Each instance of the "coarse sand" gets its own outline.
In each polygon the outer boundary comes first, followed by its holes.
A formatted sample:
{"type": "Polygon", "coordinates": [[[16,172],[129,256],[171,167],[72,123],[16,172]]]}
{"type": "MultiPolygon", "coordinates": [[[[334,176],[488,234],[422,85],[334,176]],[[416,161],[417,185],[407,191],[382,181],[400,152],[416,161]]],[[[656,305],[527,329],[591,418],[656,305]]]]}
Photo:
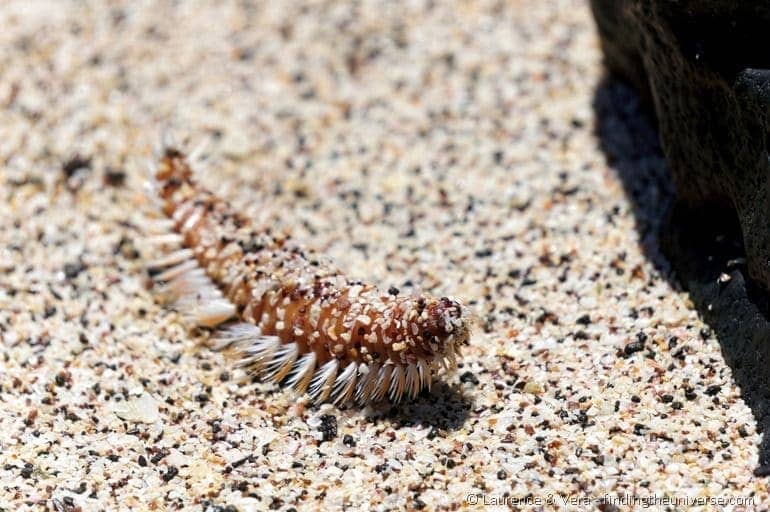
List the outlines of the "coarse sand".
{"type": "MultiPolygon", "coordinates": [[[[656,139],[629,90],[605,80],[595,28],[586,2],[570,0],[293,2],[7,1],[0,6],[0,466],[0,510],[192,510],[477,509],[496,504],[527,510],[603,510],[664,509],[667,500],[701,499],[701,510],[751,510],[770,504],[766,480],[754,477],[759,436],[716,340],[673,279],[654,235],[673,193],[656,139]],[[156,304],[137,254],[139,186],[147,159],[163,128],[208,147],[199,179],[256,220],[287,231],[355,276],[388,287],[456,296],[476,314],[479,323],[457,373],[414,403],[339,410],[328,405],[318,408],[270,385],[244,381],[223,355],[204,348],[207,333],[186,331],[177,314],[156,304]]],[[[672,509],[691,509],[681,500],[672,509]]]]}

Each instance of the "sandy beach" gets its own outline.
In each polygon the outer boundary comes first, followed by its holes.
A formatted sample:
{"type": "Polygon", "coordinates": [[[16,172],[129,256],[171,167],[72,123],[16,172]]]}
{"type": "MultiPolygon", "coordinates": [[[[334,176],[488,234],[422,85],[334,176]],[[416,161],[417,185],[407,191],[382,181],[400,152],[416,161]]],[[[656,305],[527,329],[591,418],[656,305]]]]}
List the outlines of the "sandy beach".
{"type": "Polygon", "coordinates": [[[636,510],[648,502],[650,509],[749,510],[770,506],[767,481],[754,476],[760,435],[711,331],[674,279],[655,236],[673,191],[654,132],[630,90],[605,78],[595,27],[587,3],[575,0],[360,2],[68,2],[5,1],[0,8],[0,227],[0,510],[481,510],[489,506],[522,510],[636,510]],[[455,374],[414,402],[342,409],[314,405],[272,385],[249,381],[220,353],[206,349],[207,332],[188,330],[177,313],[157,304],[139,253],[141,184],[147,160],[164,129],[191,145],[207,144],[199,180],[251,217],[289,233],[354,276],[387,287],[457,297],[474,313],[477,326],[455,374]]]}

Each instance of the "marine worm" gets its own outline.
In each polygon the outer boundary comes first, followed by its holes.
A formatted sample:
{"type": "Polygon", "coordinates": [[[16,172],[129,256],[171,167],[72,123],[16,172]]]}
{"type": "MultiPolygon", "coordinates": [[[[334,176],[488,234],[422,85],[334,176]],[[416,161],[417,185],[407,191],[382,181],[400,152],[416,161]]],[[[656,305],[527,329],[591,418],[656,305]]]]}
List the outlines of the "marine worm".
{"type": "Polygon", "coordinates": [[[396,402],[417,396],[424,388],[428,390],[437,374],[454,368],[461,346],[469,341],[469,325],[465,308],[453,298],[404,295],[380,291],[375,286],[351,279],[288,236],[275,234],[268,228],[257,227],[227,203],[199,185],[183,152],[167,147],[152,171],[151,184],[162,214],[154,222],[154,233],[147,240],[151,247],[159,248],[160,255],[148,265],[159,294],[192,325],[213,328],[213,348],[231,350],[240,365],[256,373],[264,380],[280,383],[308,396],[315,402],[354,403],[365,404],[386,399],[396,402]]]}

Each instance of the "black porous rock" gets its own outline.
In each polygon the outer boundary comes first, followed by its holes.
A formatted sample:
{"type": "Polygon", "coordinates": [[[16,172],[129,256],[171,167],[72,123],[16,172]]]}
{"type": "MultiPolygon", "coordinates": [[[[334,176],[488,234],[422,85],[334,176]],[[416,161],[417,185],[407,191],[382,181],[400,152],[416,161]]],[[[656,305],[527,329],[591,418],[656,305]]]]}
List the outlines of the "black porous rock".
{"type": "Polygon", "coordinates": [[[725,225],[737,218],[745,249],[749,276],[770,291],[770,107],[770,0],[591,0],[592,7],[599,31],[606,64],[610,71],[634,85],[655,115],[665,156],[676,186],[677,207],[699,217],[704,225],[725,225]]]}

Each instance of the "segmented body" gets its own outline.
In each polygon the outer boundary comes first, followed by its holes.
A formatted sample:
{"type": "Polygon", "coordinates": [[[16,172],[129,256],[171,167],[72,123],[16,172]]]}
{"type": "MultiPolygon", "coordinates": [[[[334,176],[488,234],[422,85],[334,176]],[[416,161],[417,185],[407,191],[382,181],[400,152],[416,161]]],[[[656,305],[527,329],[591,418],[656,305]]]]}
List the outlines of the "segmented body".
{"type": "Polygon", "coordinates": [[[460,346],[468,341],[468,329],[462,306],[453,299],[411,296],[383,293],[374,286],[350,279],[286,237],[274,235],[267,229],[258,229],[224,202],[197,185],[182,153],[168,148],[161,159],[154,177],[163,212],[169,220],[170,234],[155,236],[155,244],[173,247],[151,265],[162,294],[195,324],[219,328],[215,335],[217,348],[234,347],[242,364],[254,369],[264,378],[289,385],[301,393],[307,391],[316,402],[326,401],[367,403],[388,397],[394,401],[416,396],[422,388],[429,388],[438,369],[453,367],[460,346]]]}

